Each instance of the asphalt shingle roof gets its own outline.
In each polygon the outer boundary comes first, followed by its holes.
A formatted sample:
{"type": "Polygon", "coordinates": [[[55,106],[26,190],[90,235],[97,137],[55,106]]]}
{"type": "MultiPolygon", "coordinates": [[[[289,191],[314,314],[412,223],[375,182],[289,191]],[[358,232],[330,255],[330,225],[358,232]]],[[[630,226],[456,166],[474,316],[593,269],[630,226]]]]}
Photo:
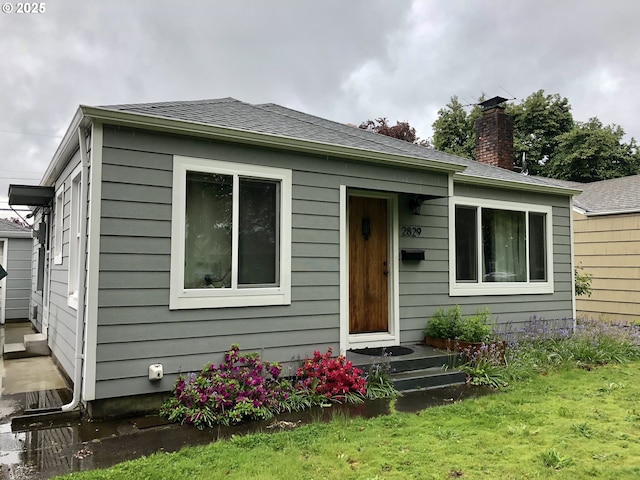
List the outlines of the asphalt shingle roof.
{"type": "Polygon", "coordinates": [[[595,182],[582,185],[583,193],[574,198],[575,205],[589,213],[615,212],[622,211],[636,211],[640,210],[640,175],[633,175],[619,178],[595,182]]]}
{"type": "Polygon", "coordinates": [[[497,167],[491,166],[422,146],[413,144],[389,137],[311,115],[274,104],[250,104],[231,98],[222,99],[131,104],[103,106],[99,108],[147,115],[274,135],[303,140],[355,148],[390,154],[399,154],[438,161],[467,167],[465,171],[456,175],[464,177],[477,177],[544,186],[555,186],[541,177],[531,177],[497,167]]]}
{"type": "Polygon", "coordinates": [[[640,211],[640,175],[634,175],[620,178],[611,179],[588,183],[584,183],[553,179],[547,179],[548,182],[561,186],[580,189],[582,193],[573,197],[574,205],[589,214],[618,213],[633,212],[640,211]]]}
{"type": "Polygon", "coordinates": [[[0,219],[0,235],[10,236],[12,234],[24,234],[31,231],[30,229],[14,223],[12,221],[4,219],[0,219]]]}

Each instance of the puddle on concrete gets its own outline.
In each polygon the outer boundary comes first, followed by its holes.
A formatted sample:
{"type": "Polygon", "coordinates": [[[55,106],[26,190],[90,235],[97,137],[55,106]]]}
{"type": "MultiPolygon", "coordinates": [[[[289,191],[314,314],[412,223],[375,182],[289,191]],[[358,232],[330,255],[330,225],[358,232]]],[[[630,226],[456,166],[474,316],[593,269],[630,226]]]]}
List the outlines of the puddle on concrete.
{"type": "MultiPolygon", "coordinates": [[[[279,428],[272,428],[274,420],[247,423],[229,427],[220,427],[201,431],[193,427],[170,424],[156,416],[152,416],[104,421],[78,421],[54,427],[20,432],[11,432],[10,417],[23,412],[20,411],[0,420],[0,478],[27,480],[44,479],[70,472],[106,468],[118,463],[159,452],[174,452],[186,446],[203,445],[233,436],[259,432],[279,431],[279,428]]],[[[300,425],[316,422],[329,421],[336,416],[357,416],[370,418],[390,413],[390,400],[376,400],[354,405],[334,405],[328,408],[316,408],[305,411],[279,415],[276,420],[300,425]]],[[[435,390],[407,393],[396,400],[396,410],[404,412],[415,412],[433,406],[451,403],[462,399],[486,394],[490,390],[459,386],[435,390]]],[[[0,402],[16,400],[2,396],[0,402]]]]}

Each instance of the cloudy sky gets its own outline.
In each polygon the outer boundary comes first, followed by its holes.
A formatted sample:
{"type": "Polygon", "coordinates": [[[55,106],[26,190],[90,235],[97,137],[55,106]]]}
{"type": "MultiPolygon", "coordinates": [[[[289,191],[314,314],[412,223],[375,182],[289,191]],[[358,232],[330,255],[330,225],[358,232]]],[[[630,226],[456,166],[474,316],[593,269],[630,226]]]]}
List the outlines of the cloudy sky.
{"type": "MultiPolygon", "coordinates": [[[[17,14],[18,2],[0,0],[3,11],[0,15],[0,208],[5,208],[9,183],[37,184],[80,103],[90,105],[231,97],[253,103],[272,102],[341,122],[356,123],[383,115],[393,121],[409,121],[423,139],[431,136],[431,123],[453,94],[470,104],[482,93],[523,99],[538,89],[568,97],[576,121],[598,116],[604,123],[619,123],[629,135],[640,139],[640,27],[640,2],[625,0],[520,0],[413,0],[269,0],[111,0],[102,2],[81,0],[45,0],[43,13],[17,14]]],[[[12,213],[0,210],[1,217],[12,213]]]]}

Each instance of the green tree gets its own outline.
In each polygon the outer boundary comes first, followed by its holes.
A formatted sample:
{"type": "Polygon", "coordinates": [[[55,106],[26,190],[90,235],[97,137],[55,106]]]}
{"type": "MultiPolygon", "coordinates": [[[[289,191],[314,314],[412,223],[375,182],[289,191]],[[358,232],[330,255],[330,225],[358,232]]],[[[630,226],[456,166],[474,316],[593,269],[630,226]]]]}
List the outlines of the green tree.
{"type": "Polygon", "coordinates": [[[545,166],[548,161],[554,158],[558,144],[558,137],[572,129],[574,122],[568,99],[557,94],[545,94],[544,90],[538,90],[525,99],[521,104],[507,104],[507,112],[513,116],[514,122],[514,160],[516,165],[522,165],[524,171],[532,175],[545,175],[545,166]]]}
{"type": "Polygon", "coordinates": [[[546,176],[559,179],[583,182],[589,182],[632,175],[640,173],[640,157],[635,139],[631,139],[629,143],[622,142],[625,131],[618,125],[612,125],[604,126],[601,121],[594,117],[583,123],[579,122],[568,132],[561,135],[556,138],[558,144],[554,155],[549,161],[545,169],[546,176]]]}
{"type": "MultiPolygon", "coordinates": [[[[463,157],[475,159],[475,144],[476,140],[475,131],[475,121],[481,114],[480,106],[476,105],[467,113],[464,106],[460,103],[457,96],[453,96],[448,104],[443,108],[438,111],[438,117],[433,124],[433,135],[432,142],[435,149],[463,157]]],[[[480,97],[479,102],[484,101],[484,95],[480,97]]]]}
{"type": "MultiPolygon", "coordinates": [[[[528,96],[521,104],[507,104],[506,110],[514,118],[514,164],[523,166],[525,173],[544,175],[544,165],[554,154],[557,144],[556,137],[569,131],[574,124],[568,100],[558,94],[546,95],[542,89],[528,96]]],[[[436,149],[469,158],[475,159],[475,122],[482,114],[480,106],[476,105],[468,112],[454,95],[445,107],[439,110],[437,119],[433,124],[433,144],[436,149]]],[[[478,104],[485,100],[485,94],[478,98],[478,104]]]]}

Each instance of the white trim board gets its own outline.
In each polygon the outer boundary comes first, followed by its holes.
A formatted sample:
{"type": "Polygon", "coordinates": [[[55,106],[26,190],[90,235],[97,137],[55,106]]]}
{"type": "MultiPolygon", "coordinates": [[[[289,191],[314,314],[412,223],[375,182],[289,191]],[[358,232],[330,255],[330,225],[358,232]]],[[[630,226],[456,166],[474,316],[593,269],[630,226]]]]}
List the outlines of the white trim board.
{"type": "MultiPolygon", "coordinates": [[[[462,296],[503,295],[536,294],[547,294],[554,293],[553,248],[553,207],[549,206],[483,199],[470,197],[454,196],[449,202],[449,296],[462,296]],[[480,281],[482,254],[481,224],[478,223],[477,247],[478,277],[477,282],[456,282],[456,246],[455,223],[455,210],[457,205],[504,210],[540,213],[546,214],[546,239],[547,281],[510,282],[484,282],[480,281]]],[[[528,245],[525,253],[527,264],[527,273],[529,262],[529,250],[528,245]]],[[[526,225],[528,237],[528,221],[526,225]]]]}
{"type": "Polygon", "coordinates": [[[370,347],[381,347],[399,345],[400,340],[399,285],[399,246],[398,194],[350,189],[345,185],[340,185],[340,350],[343,355],[348,349],[370,347]],[[389,332],[379,332],[353,335],[349,333],[349,272],[348,195],[376,198],[384,198],[388,200],[389,216],[389,245],[388,249],[389,277],[389,332]]]}
{"type": "Polygon", "coordinates": [[[84,350],[82,393],[83,400],[88,401],[95,400],[96,381],[98,309],[99,265],[100,243],[100,226],[101,210],[103,130],[101,124],[94,123],[91,133],[89,184],[89,202],[87,238],[87,266],[85,315],[84,350]]]}

